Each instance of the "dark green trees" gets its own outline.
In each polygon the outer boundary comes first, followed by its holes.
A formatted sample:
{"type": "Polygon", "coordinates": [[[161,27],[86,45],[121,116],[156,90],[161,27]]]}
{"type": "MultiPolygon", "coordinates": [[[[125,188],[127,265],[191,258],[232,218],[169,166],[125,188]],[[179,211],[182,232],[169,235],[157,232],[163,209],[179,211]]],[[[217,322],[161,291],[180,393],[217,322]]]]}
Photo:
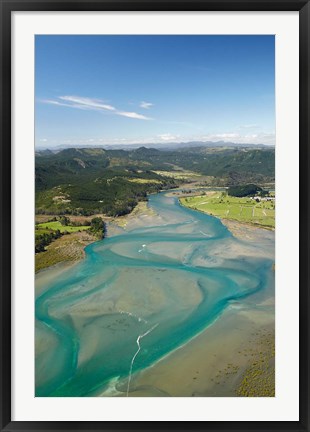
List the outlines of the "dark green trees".
{"type": "Polygon", "coordinates": [[[262,188],[254,184],[245,184],[247,185],[233,186],[229,187],[228,190],[228,195],[238,197],[253,196],[261,192],[262,188]]]}

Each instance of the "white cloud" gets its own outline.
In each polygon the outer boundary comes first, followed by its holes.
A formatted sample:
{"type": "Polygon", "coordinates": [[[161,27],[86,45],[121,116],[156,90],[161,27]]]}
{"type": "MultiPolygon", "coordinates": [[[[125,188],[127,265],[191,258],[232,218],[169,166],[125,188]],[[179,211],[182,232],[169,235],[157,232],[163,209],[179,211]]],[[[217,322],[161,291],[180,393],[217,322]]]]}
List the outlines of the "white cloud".
{"type": "Polygon", "coordinates": [[[153,106],[153,103],[142,101],[141,102],[139,106],[140,106],[141,108],[148,109],[153,106]]]}
{"type": "Polygon", "coordinates": [[[237,128],[239,129],[255,129],[259,128],[259,125],[257,124],[244,124],[246,125],[242,125],[237,128]]]}
{"type": "Polygon", "coordinates": [[[151,118],[144,116],[144,115],[133,112],[131,112],[117,111],[116,114],[122,116],[130,118],[145,120],[151,120],[151,118]]]}
{"type": "Polygon", "coordinates": [[[81,97],[75,96],[60,96],[59,99],[70,102],[75,103],[82,106],[82,107],[85,106],[89,108],[97,108],[110,111],[114,111],[117,109],[116,108],[110,105],[102,103],[102,101],[95,99],[81,97]]]}
{"type": "Polygon", "coordinates": [[[265,132],[254,134],[245,134],[245,135],[237,133],[231,133],[227,133],[213,134],[203,135],[205,136],[196,137],[192,140],[207,141],[212,141],[216,142],[217,141],[232,142],[238,144],[256,144],[275,145],[275,134],[271,132],[265,132]]]}
{"type": "Polygon", "coordinates": [[[45,99],[46,100],[41,100],[41,102],[48,104],[59,106],[62,106],[71,108],[75,108],[85,110],[95,110],[100,111],[100,109],[98,107],[96,110],[96,108],[85,105],[69,103],[60,102],[55,100],[45,99]]]}
{"type": "Polygon", "coordinates": [[[45,142],[49,141],[45,138],[41,139],[40,138],[40,142],[45,142]]]}
{"type": "Polygon", "coordinates": [[[256,144],[275,145],[275,136],[274,132],[267,132],[259,134],[249,134],[245,135],[228,133],[223,133],[203,135],[181,135],[166,133],[158,135],[143,136],[130,137],[132,138],[124,137],[111,138],[105,137],[88,137],[77,139],[66,139],[48,140],[51,146],[62,144],[71,144],[91,146],[98,145],[105,145],[118,144],[123,146],[133,144],[139,144],[141,145],[154,143],[158,144],[161,143],[163,147],[170,142],[182,142],[184,143],[193,141],[204,142],[208,141],[213,142],[217,142],[221,141],[226,142],[232,142],[238,144],[256,144]]]}
{"type": "Polygon", "coordinates": [[[102,100],[76,96],[59,96],[58,99],[60,100],[50,100],[52,99],[42,100],[41,102],[58,106],[62,106],[79,109],[86,110],[92,110],[96,111],[107,112],[117,115],[129,118],[143,120],[152,120],[150,118],[138,113],[132,112],[123,111],[119,110],[113,106],[105,103],[102,100]]]}
{"type": "Polygon", "coordinates": [[[70,105],[61,103],[58,101],[48,99],[44,99],[40,101],[47,104],[57,105],[64,106],[72,106],[70,105]]]}
{"type": "Polygon", "coordinates": [[[178,139],[179,139],[179,135],[173,135],[169,133],[164,133],[166,134],[162,134],[158,135],[159,138],[164,141],[174,141],[178,139]]]}
{"type": "Polygon", "coordinates": [[[224,133],[220,134],[215,134],[214,136],[219,139],[234,139],[239,137],[239,134],[235,133],[224,133]]]}

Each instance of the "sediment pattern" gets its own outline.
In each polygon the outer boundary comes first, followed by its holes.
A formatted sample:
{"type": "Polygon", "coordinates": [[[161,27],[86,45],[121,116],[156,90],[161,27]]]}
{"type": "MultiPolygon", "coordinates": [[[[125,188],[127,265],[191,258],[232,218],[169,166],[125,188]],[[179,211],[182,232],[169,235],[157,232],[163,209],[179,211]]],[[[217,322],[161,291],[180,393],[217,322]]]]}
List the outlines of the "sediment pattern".
{"type": "MultiPolygon", "coordinates": [[[[86,259],[60,275],[50,279],[39,293],[36,302],[36,396],[99,396],[112,385],[125,397],[131,392],[130,383],[132,374],[149,366],[165,355],[186,342],[213,322],[231,302],[246,297],[264,289],[273,263],[273,239],[267,240],[262,245],[249,244],[233,237],[230,232],[218,219],[181,207],[176,198],[161,193],[150,197],[149,205],[157,216],[143,219],[143,226],[128,227],[121,233],[90,245],[85,249],[86,259]],[[124,379],[128,384],[118,386],[124,379]]],[[[239,391],[248,391],[243,383],[239,391]]]]}

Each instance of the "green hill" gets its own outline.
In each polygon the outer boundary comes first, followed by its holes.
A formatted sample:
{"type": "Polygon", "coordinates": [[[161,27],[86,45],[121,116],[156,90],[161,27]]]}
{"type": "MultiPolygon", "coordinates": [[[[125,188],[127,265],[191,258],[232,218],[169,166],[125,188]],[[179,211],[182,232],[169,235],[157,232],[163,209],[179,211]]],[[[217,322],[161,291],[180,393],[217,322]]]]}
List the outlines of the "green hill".
{"type": "Polygon", "coordinates": [[[214,177],[215,185],[232,185],[250,183],[260,184],[274,181],[274,149],[228,148],[217,147],[213,149],[201,147],[185,150],[164,151],[142,147],[135,150],[107,150],[100,148],[70,148],[55,153],[48,151],[36,152],[35,182],[36,186],[36,212],[51,214],[88,214],[103,213],[113,216],[129,213],[138,201],[145,200],[147,194],[164,189],[176,187],[182,182],[180,174],[184,170],[201,175],[214,177]],[[174,176],[167,173],[179,174],[174,176]]]}

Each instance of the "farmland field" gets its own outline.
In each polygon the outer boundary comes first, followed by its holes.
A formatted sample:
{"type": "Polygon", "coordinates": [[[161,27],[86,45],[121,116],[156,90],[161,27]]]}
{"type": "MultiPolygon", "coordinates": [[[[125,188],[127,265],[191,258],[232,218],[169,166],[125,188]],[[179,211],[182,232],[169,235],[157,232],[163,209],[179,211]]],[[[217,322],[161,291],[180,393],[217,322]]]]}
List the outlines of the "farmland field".
{"type": "Polygon", "coordinates": [[[161,176],[166,177],[172,178],[180,180],[185,180],[193,178],[197,178],[201,177],[201,174],[195,172],[183,170],[177,171],[166,171],[154,170],[153,172],[161,176]]]}
{"type": "Polygon", "coordinates": [[[41,223],[35,226],[40,230],[40,234],[43,233],[42,230],[46,230],[45,232],[49,232],[48,230],[54,230],[54,231],[58,230],[62,233],[66,231],[67,232],[69,233],[76,232],[84,230],[88,230],[91,226],[72,226],[68,225],[66,226],[62,225],[59,221],[55,221],[51,222],[41,223]]]}
{"type": "Polygon", "coordinates": [[[266,227],[274,228],[275,224],[275,206],[274,201],[257,201],[248,197],[238,198],[240,197],[231,197],[219,192],[210,192],[208,195],[182,198],[180,200],[181,204],[187,207],[204,212],[217,217],[255,224],[266,227]]]}

